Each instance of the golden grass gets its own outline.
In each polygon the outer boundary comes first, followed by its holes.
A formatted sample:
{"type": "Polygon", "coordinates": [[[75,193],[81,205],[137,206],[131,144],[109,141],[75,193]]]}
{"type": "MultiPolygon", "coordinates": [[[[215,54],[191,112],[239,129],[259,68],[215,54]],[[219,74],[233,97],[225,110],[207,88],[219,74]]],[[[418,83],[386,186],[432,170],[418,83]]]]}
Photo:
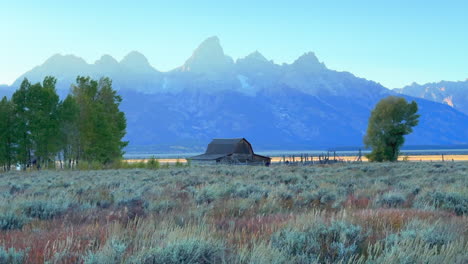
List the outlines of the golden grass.
{"type": "MultiPolygon", "coordinates": [[[[399,161],[403,161],[405,160],[413,162],[439,162],[444,161],[448,162],[455,161],[468,161],[468,155],[442,155],[425,155],[415,155],[405,156],[403,155],[399,157],[399,161]]],[[[182,163],[186,163],[188,160],[184,159],[164,158],[166,159],[157,159],[162,164],[166,163],[171,164],[178,162],[182,163]]],[[[356,156],[343,156],[341,157],[337,156],[337,159],[349,162],[356,161],[356,156]]],[[[130,163],[143,162],[148,162],[150,159],[129,159],[125,161],[130,163]]],[[[272,157],[272,163],[277,163],[283,161],[283,157],[272,157]]],[[[367,158],[363,156],[361,161],[368,162],[367,158]]],[[[300,161],[300,157],[295,157],[295,162],[300,161]]],[[[318,161],[318,157],[314,157],[313,160],[318,161]]],[[[291,161],[287,156],[285,159],[291,161]]]]}

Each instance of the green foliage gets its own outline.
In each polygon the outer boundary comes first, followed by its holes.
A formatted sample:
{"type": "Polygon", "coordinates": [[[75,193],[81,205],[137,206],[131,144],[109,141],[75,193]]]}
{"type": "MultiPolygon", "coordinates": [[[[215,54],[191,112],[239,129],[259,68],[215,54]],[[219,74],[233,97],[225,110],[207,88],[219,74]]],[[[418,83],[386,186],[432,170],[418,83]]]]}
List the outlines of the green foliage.
{"type": "Polygon", "coordinates": [[[150,169],[158,169],[160,168],[160,164],[158,160],[157,160],[153,157],[150,159],[149,159],[146,165],[147,168],[150,169]]]}
{"type": "Polygon", "coordinates": [[[56,157],[61,161],[61,165],[67,168],[71,168],[77,164],[84,169],[98,167],[93,162],[109,165],[122,159],[123,149],[128,143],[122,140],[126,132],[126,121],[124,113],[118,109],[122,99],[112,88],[111,79],[103,78],[98,81],[93,80],[88,77],[78,77],[71,95],[61,102],[56,92],[56,79],[47,75],[41,83],[32,84],[25,78],[20,87],[13,95],[10,102],[4,97],[0,103],[0,166],[8,170],[17,160],[24,170],[33,163],[39,168],[54,168],[56,157]],[[89,163],[79,164],[83,161],[89,163]]]}
{"type": "Polygon", "coordinates": [[[16,156],[16,144],[17,138],[14,129],[14,121],[15,123],[14,114],[14,106],[12,102],[7,100],[4,96],[0,102],[0,169],[2,168],[5,170],[10,170],[11,166],[14,164],[16,156]]]}
{"type": "Polygon", "coordinates": [[[32,137],[29,134],[30,128],[29,128],[31,116],[28,106],[30,97],[28,95],[31,85],[27,79],[24,79],[19,88],[12,96],[12,101],[14,105],[14,115],[15,119],[13,127],[14,128],[14,132],[17,138],[16,142],[17,144],[17,155],[16,160],[22,165],[23,169],[25,169],[30,160],[33,147],[32,137]]]}
{"type": "Polygon", "coordinates": [[[7,230],[20,229],[29,221],[25,216],[16,214],[10,210],[0,212],[0,230],[7,230]]]}
{"type": "Polygon", "coordinates": [[[382,195],[377,201],[378,204],[383,207],[400,207],[404,204],[406,200],[405,195],[401,194],[403,193],[394,192],[390,192],[382,195]]]}
{"type": "Polygon", "coordinates": [[[105,169],[105,165],[98,161],[80,161],[82,162],[78,162],[77,166],[75,167],[79,170],[100,170],[105,169]]]}
{"type": "Polygon", "coordinates": [[[388,245],[392,246],[400,241],[405,240],[419,239],[427,244],[431,247],[437,246],[438,247],[448,244],[457,240],[459,235],[450,226],[444,225],[440,223],[435,223],[431,224],[423,222],[419,220],[414,220],[409,222],[402,231],[396,234],[392,234],[385,238],[385,241],[388,245]]]}
{"type": "Polygon", "coordinates": [[[78,161],[79,157],[79,148],[80,150],[79,138],[78,121],[79,107],[75,98],[70,95],[68,95],[64,101],[59,105],[60,134],[61,152],[61,157],[64,162],[66,168],[72,168],[72,161],[78,161]]]}
{"type": "Polygon", "coordinates": [[[263,244],[259,244],[254,246],[251,252],[248,256],[248,261],[240,261],[241,263],[254,264],[284,264],[291,263],[291,259],[285,254],[279,250],[268,245],[263,244]]]}
{"type": "Polygon", "coordinates": [[[37,165],[48,166],[50,161],[55,159],[55,156],[60,147],[59,134],[59,98],[55,90],[56,79],[52,77],[46,77],[42,83],[31,84],[26,78],[22,83],[20,89],[13,94],[12,99],[15,109],[14,113],[15,119],[13,127],[17,136],[18,148],[18,160],[24,167],[32,160],[33,154],[36,160],[37,165]]]}
{"type": "Polygon", "coordinates": [[[38,200],[30,201],[26,203],[22,206],[24,214],[29,217],[36,218],[43,220],[51,219],[64,213],[69,207],[69,203],[61,199],[56,199],[52,200],[38,200]]]}
{"type": "Polygon", "coordinates": [[[270,168],[251,166],[194,166],[187,168],[149,169],[76,171],[72,170],[56,171],[50,170],[26,172],[9,171],[0,175],[0,237],[4,238],[0,245],[19,249],[33,247],[26,261],[33,263],[145,263],[176,262],[188,256],[194,257],[193,262],[213,256],[215,263],[255,264],[277,263],[359,263],[363,264],[390,263],[462,263],[466,256],[468,231],[466,216],[455,216],[455,208],[462,208],[467,198],[466,172],[468,163],[440,163],[378,163],[344,164],[328,166],[279,166],[270,168]],[[47,253],[39,261],[37,250],[47,253]]]}
{"type": "Polygon", "coordinates": [[[271,246],[284,252],[291,257],[296,259],[296,263],[312,263],[319,259],[322,262],[334,262],[342,260],[347,260],[355,254],[357,254],[365,237],[360,226],[353,225],[342,221],[335,221],[328,226],[321,223],[317,223],[309,227],[299,230],[291,228],[287,228],[274,233],[271,239],[271,246]]]}
{"type": "Polygon", "coordinates": [[[26,255],[24,251],[18,250],[11,248],[7,249],[2,246],[0,246],[0,263],[5,264],[22,264],[24,263],[26,259],[26,255]]]}
{"type": "Polygon", "coordinates": [[[407,239],[398,241],[392,246],[384,245],[378,243],[369,247],[370,254],[366,258],[362,257],[354,263],[365,264],[370,264],[387,263],[391,264],[412,263],[426,263],[431,264],[450,263],[459,264],[466,263],[466,253],[468,249],[468,243],[464,242],[463,240],[454,242],[444,247],[439,248],[437,247],[428,247],[424,241],[416,238],[417,239],[407,239]]]}
{"type": "Polygon", "coordinates": [[[424,196],[418,198],[417,203],[420,207],[424,207],[424,204],[426,204],[433,207],[452,211],[458,215],[468,215],[468,197],[459,193],[449,192],[435,191],[437,192],[429,192],[424,196]]]}
{"type": "Polygon", "coordinates": [[[225,251],[226,251],[223,244],[195,238],[189,238],[170,243],[164,247],[149,250],[134,258],[132,263],[155,264],[205,264],[226,263],[225,251]]]}
{"type": "Polygon", "coordinates": [[[404,143],[404,136],[409,134],[413,131],[412,128],[418,124],[419,115],[417,115],[418,107],[416,102],[407,103],[406,99],[399,97],[389,96],[378,103],[372,112],[369,121],[366,136],[365,134],[364,142],[367,147],[372,147],[372,152],[365,156],[371,161],[396,161],[398,158],[400,148],[404,143]]]}
{"type": "Polygon", "coordinates": [[[80,143],[78,156],[80,160],[91,161],[97,161],[101,163],[107,164],[120,160],[123,154],[123,148],[129,143],[122,140],[126,132],[126,119],[124,113],[119,110],[119,106],[122,100],[112,88],[112,84],[111,80],[107,78],[103,78],[98,81],[93,80],[88,77],[77,77],[77,84],[73,86],[72,95],[75,99],[79,107],[78,114],[78,128],[79,134],[78,138],[80,143]]]}
{"type": "Polygon", "coordinates": [[[114,202],[115,200],[114,196],[109,189],[102,187],[101,188],[93,189],[89,189],[85,191],[80,190],[79,192],[80,202],[88,204],[92,206],[96,206],[100,208],[107,208],[111,206],[114,202]]]}
{"type": "Polygon", "coordinates": [[[224,196],[226,192],[226,189],[222,187],[218,186],[207,186],[196,192],[196,201],[198,204],[209,203],[213,202],[214,201],[220,197],[224,196]]]}
{"type": "Polygon", "coordinates": [[[102,249],[97,252],[89,252],[83,259],[84,264],[108,264],[121,263],[127,246],[125,243],[116,239],[109,239],[106,243],[102,249]]]}
{"type": "Polygon", "coordinates": [[[148,210],[151,212],[162,213],[166,213],[172,210],[177,207],[177,203],[175,201],[169,200],[161,200],[163,201],[158,201],[150,203],[148,207],[148,210]]]}

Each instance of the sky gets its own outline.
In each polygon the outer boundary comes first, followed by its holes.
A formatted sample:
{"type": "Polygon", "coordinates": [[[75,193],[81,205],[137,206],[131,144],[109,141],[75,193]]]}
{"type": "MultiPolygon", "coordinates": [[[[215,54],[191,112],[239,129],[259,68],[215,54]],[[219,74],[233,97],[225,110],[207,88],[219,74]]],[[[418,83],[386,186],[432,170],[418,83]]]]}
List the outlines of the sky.
{"type": "Polygon", "coordinates": [[[143,53],[157,70],[167,71],[182,65],[203,40],[214,35],[218,36],[226,54],[236,59],[243,57],[256,50],[275,63],[291,63],[304,52],[313,51],[328,68],[340,71],[348,71],[358,76],[378,82],[389,88],[399,88],[414,82],[420,83],[435,82],[442,80],[455,81],[468,79],[468,1],[397,0],[389,1],[332,1],[295,0],[283,1],[260,0],[212,1],[201,0],[193,1],[107,1],[62,1],[44,0],[40,1],[0,0],[0,84],[10,84],[23,73],[42,63],[53,54],[73,54],[93,63],[104,54],[108,54],[119,60],[133,50],[143,53]]]}

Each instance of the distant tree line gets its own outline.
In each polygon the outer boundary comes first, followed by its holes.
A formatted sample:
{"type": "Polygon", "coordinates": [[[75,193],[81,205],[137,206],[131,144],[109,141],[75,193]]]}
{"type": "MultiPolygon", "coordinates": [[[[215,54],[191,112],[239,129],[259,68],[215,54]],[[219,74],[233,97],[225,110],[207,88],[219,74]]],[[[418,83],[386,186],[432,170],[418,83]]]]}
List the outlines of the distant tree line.
{"type": "Polygon", "coordinates": [[[5,170],[9,170],[12,166],[20,165],[23,170],[29,167],[52,167],[58,165],[65,167],[70,167],[81,162],[98,162],[104,164],[108,164],[119,161],[122,157],[124,147],[129,143],[122,140],[126,132],[126,119],[124,113],[118,109],[122,99],[112,87],[112,81],[108,78],[102,78],[98,81],[87,77],[77,77],[76,82],[71,88],[71,92],[62,102],[56,91],[56,78],[48,76],[40,83],[32,84],[25,78],[20,87],[12,96],[9,101],[5,96],[0,102],[0,166],[5,170]]]}

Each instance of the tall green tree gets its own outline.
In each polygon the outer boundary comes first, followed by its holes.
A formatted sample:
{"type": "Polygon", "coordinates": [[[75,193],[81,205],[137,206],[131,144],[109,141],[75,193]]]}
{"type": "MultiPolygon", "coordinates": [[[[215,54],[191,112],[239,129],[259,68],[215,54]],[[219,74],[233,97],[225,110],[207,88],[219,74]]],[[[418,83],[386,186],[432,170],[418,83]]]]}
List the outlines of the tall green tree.
{"type": "Polygon", "coordinates": [[[364,138],[364,142],[367,147],[372,147],[372,152],[366,156],[371,161],[395,161],[398,159],[399,151],[405,140],[404,136],[412,133],[413,127],[417,125],[419,116],[417,113],[418,109],[417,103],[413,100],[410,104],[402,97],[390,96],[383,99],[377,104],[370,117],[366,134],[364,138]]]}
{"type": "Polygon", "coordinates": [[[55,88],[57,79],[47,76],[42,83],[32,84],[25,78],[19,89],[13,94],[11,102],[4,98],[0,103],[0,133],[2,137],[0,141],[0,165],[11,164],[14,160],[20,163],[24,170],[34,159],[37,165],[45,166],[54,165],[56,157],[70,165],[79,161],[95,161],[105,164],[114,162],[122,158],[124,148],[128,143],[122,140],[126,132],[126,121],[124,113],[118,110],[122,99],[112,87],[111,79],[103,78],[97,81],[87,77],[78,77],[76,85],[72,85],[72,94],[61,102],[55,88]],[[7,142],[6,134],[15,136],[7,142]],[[14,158],[8,158],[15,154],[14,158]]]}
{"type": "Polygon", "coordinates": [[[52,164],[48,161],[53,161],[60,147],[60,139],[58,135],[60,131],[59,124],[59,97],[56,92],[56,79],[49,76],[44,79],[43,83],[37,83],[30,86],[29,92],[27,97],[29,101],[27,105],[31,114],[29,117],[29,123],[30,134],[33,143],[34,155],[38,163],[47,167],[52,164]]]}
{"type": "Polygon", "coordinates": [[[69,168],[73,165],[72,164],[78,160],[79,143],[78,118],[79,111],[79,107],[74,97],[68,95],[64,101],[60,103],[59,108],[59,115],[60,131],[59,135],[60,143],[60,150],[59,154],[61,157],[61,161],[65,162],[65,166],[69,168]]]}
{"type": "Polygon", "coordinates": [[[54,163],[48,161],[53,161],[60,146],[59,127],[59,115],[58,111],[59,103],[59,98],[55,90],[56,79],[52,77],[46,77],[42,83],[31,84],[27,79],[24,79],[19,89],[13,94],[12,99],[14,106],[14,129],[17,136],[17,159],[24,168],[35,158],[37,165],[47,166],[54,163]]]}
{"type": "Polygon", "coordinates": [[[79,160],[93,161],[97,161],[105,164],[113,162],[122,158],[123,149],[128,144],[122,140],[126,132],[126,121],[124,113],[118,110],[122,99],[113,89],[111,80],[107,78],[103,78],[98,81],[93,80],[88,77],[78,77],[76,85],[73,86],[72,95],[75,99],[79,107],[78,116],[79,144],[78,151],[79,160]]]}
{"type": "Polygon", "coordinates": [[[30,82],[25,78],[22,82],[19,89],[12,95],[13,111],[14,117],[15,119],[13,128],[15,134],[17,138],[17,146],[16,159],[22,167],[24,169],[26,169],[26,165],[30,162],[32,156],[33,146],[32,139],[30,135],[30,125],[31,113],[29,107],[29,98],[28,94],[31,86],[30,82]]]}
{"type": "Polygon", "coordinates": [[[16,135],[14,131],[14,124],[15,120],[14,113],[14,107],[12,102],[5,97],[4,96],[0,103],[0,166],[3,167],[3,170],[10,170],[11,166],[15,163],[16,147],[15,149],[16,139],[16,135]]]}
{"type": "Polygon", "coordinates": [[[122,98],[118,95],[116,91],[112,89],[112,81],[108,78],[102,78],[99,82],[99,87],[97,97],[97,106],[100,125],[97,128],[98,145],[97,155],[99,160],[105,163],[111,162],[120,159],[124,153],[123,152],[123,148],[129,143],[122,140],[126,133],[126,119],[124,113],[119,110],[120,103],[122,102],[122,98]]]}
{"type": "Polygon", "coordinates": [[[79,76],[76,81],[76,84],[72,86],[72,96],[79,107],[77,121],[78,135],[77,161],[84,160],[89,161],[93,160],[95,144],[97,143],[96,130],[99,123],[98,111],[97,108],[96,103],[98,88],[98,82],[88,77],[81,77],[79,76]]]}

